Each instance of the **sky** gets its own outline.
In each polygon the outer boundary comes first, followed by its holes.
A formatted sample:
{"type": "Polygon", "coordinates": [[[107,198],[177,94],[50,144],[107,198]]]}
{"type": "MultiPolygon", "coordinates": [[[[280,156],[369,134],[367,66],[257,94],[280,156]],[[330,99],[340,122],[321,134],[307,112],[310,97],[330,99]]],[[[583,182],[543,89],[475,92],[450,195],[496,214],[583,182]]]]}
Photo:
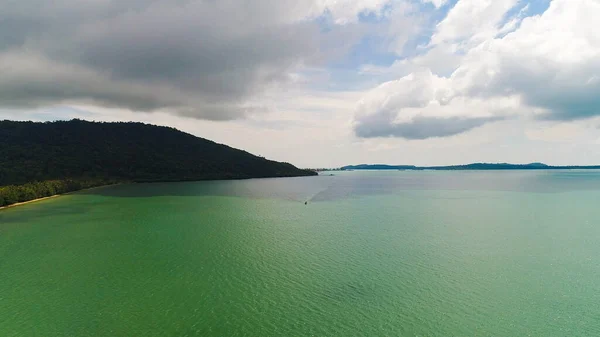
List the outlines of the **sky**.
{"type": "Polygon", "coordinates": [[[476,162],[495,162],[600,165],[600,35],[596,21],[600,16],[600,0],[101,0],[0,0],[0,119],[46,121],[77,118],[99,121],[136,121],[169,126],[272,159],[310,168],[331,167],[364,163],[446,165],[476,162]]]}

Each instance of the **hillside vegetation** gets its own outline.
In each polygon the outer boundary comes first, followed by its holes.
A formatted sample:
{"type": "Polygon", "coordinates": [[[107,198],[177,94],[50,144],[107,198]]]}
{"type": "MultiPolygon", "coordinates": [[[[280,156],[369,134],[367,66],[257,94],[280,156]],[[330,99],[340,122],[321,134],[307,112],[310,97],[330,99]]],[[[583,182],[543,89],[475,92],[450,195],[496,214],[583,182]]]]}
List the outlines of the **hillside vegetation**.
{"type": "Polygon", "coordinates": [[[0,121],[0,206],[85,188],[119,182],[143,182],[286,177],[316,175],[314,171],[302,170],[290,164],[272,161],[255,155],[182,132],[173,128],[137,123],[103,123],[73,120],[44,123],[32,122],[0,121]]]}

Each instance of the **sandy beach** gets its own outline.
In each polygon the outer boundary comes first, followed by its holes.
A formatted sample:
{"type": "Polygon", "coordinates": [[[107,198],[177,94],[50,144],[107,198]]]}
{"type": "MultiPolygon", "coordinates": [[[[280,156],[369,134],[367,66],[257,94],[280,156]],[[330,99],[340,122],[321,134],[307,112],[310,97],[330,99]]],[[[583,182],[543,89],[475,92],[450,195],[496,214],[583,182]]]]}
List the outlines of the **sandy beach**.
{"type": "Polygon", "coordinates": [[[105,187],[117,185],[121,184],[122,183],[119,183],[115,184],[111,184],[99,186],[92,187],[79,190],[55,195],[36,199],[28,201],[22,202],[0,207],[0,211],[4,209],[20,206],[36,202],[42,201],[48,199],[70,194],[83,191],[88,190],[96,189],[105,187]]]}
{"type": "Polygon", "coordinates": [[[6,206],[4,206],[0,207],[0,210],[19,206],[36,202],[44,200],[61,196],[63,194],[58,194],[56,195],[50,196],[36,199],[28,201],[22,202],[17,203],[6,206]]]}

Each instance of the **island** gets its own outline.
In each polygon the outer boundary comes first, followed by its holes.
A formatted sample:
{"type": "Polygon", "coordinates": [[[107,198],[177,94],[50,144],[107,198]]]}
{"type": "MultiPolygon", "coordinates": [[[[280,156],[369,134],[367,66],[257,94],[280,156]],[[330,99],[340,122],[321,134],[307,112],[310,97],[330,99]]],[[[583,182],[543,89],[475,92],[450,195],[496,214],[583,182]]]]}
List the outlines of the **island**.
{"type": "Polygon", "coordinates": [[[472,164],[461,165],[435,166],[396,165],[373,164],[348,165],[335,170],[349,171],[356,170],[554,170],[577,169],[600,169],[600,165],[596,166],[553,166],[540,163],[519,164],[501,163],[470,163],[472,164]]]}
{"type": "Polygon", "coordinates": [[[119,183],[188,181],[310,176],[318,174],[314,171],[300,169],[289,163],[273,161],[256,155],[183,132],[174,128],[134,122],[93,122],[76,119],[68,121],[40,122],[0,120],[0,207],[87,188],[119,183]]]}

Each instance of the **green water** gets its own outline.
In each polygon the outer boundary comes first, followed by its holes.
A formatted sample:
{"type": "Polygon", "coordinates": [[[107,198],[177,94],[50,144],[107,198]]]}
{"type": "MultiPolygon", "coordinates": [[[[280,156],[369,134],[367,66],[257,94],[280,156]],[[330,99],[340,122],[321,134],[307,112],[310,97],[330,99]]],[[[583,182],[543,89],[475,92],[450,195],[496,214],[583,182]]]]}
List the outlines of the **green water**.
{"type": "Polygon", "coordinates": [[[600,172],[347,172],[328,177],[118,186],[89,191],[0,211],[0,336],[447,336],[600,336],[600,172]]]}

